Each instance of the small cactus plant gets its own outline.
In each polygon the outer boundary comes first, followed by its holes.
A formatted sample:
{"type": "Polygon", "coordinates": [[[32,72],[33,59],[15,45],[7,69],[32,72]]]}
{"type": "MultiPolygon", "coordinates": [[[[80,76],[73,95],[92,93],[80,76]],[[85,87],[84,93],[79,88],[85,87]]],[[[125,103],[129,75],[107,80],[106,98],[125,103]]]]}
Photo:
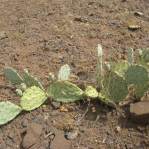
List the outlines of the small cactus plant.
{"type": "Polygon", "coordinates": [[[25,69],[24,72],[23,78],[24,82],[28,88],[29,87],[36,86],[44,90],[44,89],[40,81],[35,77],[31,75],[28,71],[28,70],[25,69]]]}
{"type": "Polygon", "coordinates": [[[115,102],[118,102],[124,99],[128,93],[127,86],[127,84],[124,78],[117,74],[118,73],[112,72],[107,73],[104,77],[103,82],[103,87],[102,92],[103,92],[102,94],[107,98],[115,102]]]}
{"type": "Polygon", "coordinates": [[[0,125],[5,125],[3,124],[7,123],[13,119],[20,113],[21,113],[22,110],[21,107],[18,106],[8,101],[3,101],[1,102],[0,103],[0,125]]]}
{"type": "Polygon", "coordinates": [[[132,65],[134,62],[134,52],[132,48],[129,48],[128,51],[128,63],[132,65]]]}
{"type": "Polygon", "coordinates": [[[69,80],[70,72],[70,68],[68,64],[66,64],[62,66],[59,71],[58,76],[58,80],[69,80]]]}
{"type": "Polygon", "coordinates": [[[122,60],[117,63],[113,63],[111,64],[112,66],[111,67],[111,71],[118,73],[119,75],[123,77],[129,66],[129,63],[128,62],[123,60],[122,62],[122,60]]]}
{"type": "Polygon", "coordinates": [[[134,85],[136,90],[135,93],[136,91],[136,96],[140,98],[141,97],[142,97],[144,93],[148,90],[149,86],[149,77],[148,72],[146,68],[140,65],[131,65],[127,70],[125,74],[125,78],[128,85],[128,86],[132,84],[134,85]]]}
{"type": "Polygon", "coordinates": [[[139,54],[140,58],[139,56],[139,62],[137,62],[144,66],[148,69],[149,67],[149,48],[145,49],[139,49],[139,54]]]}
{"type": "Polygon", "coordinates": [[[7,79],[14,85],[20,85],[23,81],[22,77],[20,76],[14,68],[8,67],[4,69],[4,74],[7,79]]]}
{"type": "Polygon", "coordinates": [[[144,50],[143,48],[142,53],[140,53],[143,60],[147,63],[149,62],[149,48],[145,49],[144,50]]]}
{"type": "Polygon", "coordinates": [[[98,43],[97,50],[97,57],[98,55],[97,59],[97,63],[96,74],[97,86],[100,88],[102,88],[102,84],[103,70],[103,50],[101,45],[99,44],[98,43]]]}
{"type": "Polygon", "coordinates": [[[81,99],[82,95],[83,95],[83,91],[78,87],[74,84],[70,82],[66,81],[57,81],[53,83],[48,87],[47,94],[48,92],[49,97],[52,97],[53,99],[53,100],[61,102],[73,102],[81,99]]]}
{"type": "Polygon", "coordinates": [[[47,97],[46,93],[40,88],[36,86],[33,86],[31,87],[27,89],[26,89],[21,98],[21,100],[20,104],[23,110],[28,111],[29,111],[33,110],[37,108],[41,105],[46,101],[47,97]]]}
{"type": "Polygon", "coordinates": [[[96,90],[97,89],[91,86],[87,86],[84,92],[84,95],[91,98],[97,98],[98,96],[98,91],[96,90]]]}

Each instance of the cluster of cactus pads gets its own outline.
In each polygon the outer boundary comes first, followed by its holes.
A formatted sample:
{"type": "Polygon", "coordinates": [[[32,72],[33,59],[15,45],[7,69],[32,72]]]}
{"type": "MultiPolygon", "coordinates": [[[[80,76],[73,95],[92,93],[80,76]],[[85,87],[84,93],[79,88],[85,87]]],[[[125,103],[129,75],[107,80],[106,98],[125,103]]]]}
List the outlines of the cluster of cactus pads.
{"type": "Polygon", "coordinates": [[[10,83],[16,87],[16,92],[19,97],[20,95],[20,104],[16,105],[8,101],[4,101],[0,102],[0,125],[1,125],[5,124],[13,119],[20,113],[23,111],[30,111],[35,109],[42,105],[45,101],[49,98],[58,102],[62,102],[65,103],[70,102],[74,102],[81,99],[86,96],[94,98],[98,96],[98,93],[95,88],[91,87],[86,87],[88,88],[84,91],[74,84],[69,81],[70,71],[70,66],[66,64],[60,68],[59,72],[57,77],[54,76],[54,74],[50,73],[49,76],[50,83],[48,88],[47,89],[47,90],[43,87],[42,83],[35,77],[30,74],[26,69],[24,70],[23,75],[21,75],[14,69],[10,67],[8,67],[4,69],[4,73],[5,77],[9,80],[10,83]]]}
{"type": "Polygon", "coordinates": [[[132,87],[133,85],[134,94],[135,98],[139,99],[148,91],[149,87],[149,75],[147,63],[149,62],[149,49],[145,49],[147,50],[142,50],[141,54],[137,63],[134,62],[134,58],[133,57],[134,55],[132,50],[129,50],[127,51],[131,53],[128,53],[128,61],[124,60],[122,62],[122,60],[117,63],[111,62],[109,71],[106,72],[102,79],[102,89],[100,93],[100,96],[110,101],[111,100],[118,103],[119,102],[125,99],[129,93],[129,89],[130,85],[132,87]]]}
{"type": "MultiPolygon", "coordinates": [[[[102,81],[103,87],[101,93],[103,94],[105,98],[111,100],[115,102],[119,102],[126,98],[129,92],[129,86],[131,86],[133,85],[135,93],[134,94],[135,97],[137,98],[141,98],[144,94],[144,93],[148,91],[149,87],[149,75],[148,71],[145,67],[141,65],[135,64],[129,65],[128,63],[128,68],[126,69],[119,69],[118,71],[115,69],[111,70],[105,74],[105,75],[103,78],[103,83],[102,81]]],[[[121,64],[122,68],[124,68],[123,65],[124,63],[121,64]]],[[[120,65],[119,63],[118,65],[120,65]]]]}
{"type": "Polygon", "coordinates": [[[106,63],[102,62],[103,58],[102,59],[103,54],[101,46],[100,47],[98,53],[100,60],[98,60],[99,76],[97,82],[100,82],[101,89],[99,93],[95,87],[88,85],[84,91],[76,85],[69,80],[70,74],[70,68],[67,64],[61,67],[59,71],[57,76],[51,73],[49,74],[49,78],[50,82],[48,87],[49,88],[45,89],[40,81],[29,73],[28,70],[24,70],[23,75],[21,75],[14,69],[9,67],[5,68],[4,73],[5,77],[16,87],[16,92],[20,97],[20,104],[16,105],[8,101],[4,101],[0,102],[0,125],[5,124],[13,119],[20,113],[23,111],[30,111],[35,109],[42,105],[45,101],[49,98],[58,102],[68,103],[69,102],[74,102],[83,99],[91,98],[92,99],[96,98],[106,103],[111,101],[117,103],[123,100],[127,96],[129,92],[128,90],[129,86],[133,85],[135,92],[135,96],[139,98],[143,96],[144,93],[148,90],[149,84],[149,77],[147,64],[143,65],[146,61],[148,62],[148,57],[145,52],[141,55],[144,55],[140,58],[141,62],[140,64],[134,64],[130,56],[129,58],[131,62],[127,61],[120,61],[117,63],[111,62],[108,66],[108,68],[103,71],[105,64],[106,63]],[[142,63],[143,60],[143,64],[142,63]]]}

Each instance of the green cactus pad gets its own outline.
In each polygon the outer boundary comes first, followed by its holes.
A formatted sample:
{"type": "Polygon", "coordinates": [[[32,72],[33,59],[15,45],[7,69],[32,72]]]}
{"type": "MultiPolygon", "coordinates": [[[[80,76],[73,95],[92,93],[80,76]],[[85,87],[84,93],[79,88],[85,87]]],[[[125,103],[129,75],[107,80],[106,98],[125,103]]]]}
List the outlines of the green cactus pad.
{"type": "Polygon", "coordinates": [[[0,102],[0,125],[6,124],[7,123],[16,117],[22,110],[20,107],[10,102],[6,101],[7,102],[0,102]]]}
{"type": "Polygon", "coordinates": [[[65,103],[69,102],[73,102],[81,99],[82,95],[83,95],[83,91],[78,87],[74,84],[67,81],[57,81],[53,83],[48,87],[48,88],[47,92],[49,96],[53,98],[53,100],[61,102],[65,102],[65,103]]]}
{"type": "Polygon", "coordinates": [[[118,73],[119,75],[123,77],[129,66],[129,63],[126,61],[120,61],[117,63],[113,63],[112,66],[111,70],[114,72],[118,73]]]}
{"type": "Polygon", "coordinates": [[[104,90],[101,90],[98,95],[98,96],[100,100],[101,101],[107,104],[109,100],[107,96],[105,94],[104,90]]]}
{"type": "Polygon", "coordinates": [[[23,110],[29,111],[33,110],[37,108],[44,103],[47,98],[46,94],[43,90],[36,86],[33,86],[27,89],[26,90],[23,94],[23,96],[21,98],[21,102],[20,104],[23,110]]]}
{"type": "Polygon", "coordinates": [[[66,64],[62,66],[59,71],[58,76],[58,80],[68,80],[70,75],[70,68],[68,64],[66,64]]]}
{"type": "Polygon", "coordinates": [[[115,107],[115,101],[111,100],[104,94],[104,90],[101,90],[98,95],[100,101],[107,105],[111,107],[115,107]]]}
{"type": "Polygon", "coordinates": [[[134,62],[134,50],[131,48],[129,48],[128,51],[128,62],[129,64],[133,64],[134,62]]]}
{"type": "Polygon", "coordinates": [[[96,89],[95,88],[91,86],[87,86],[84,92],[84,95],[91,98],[97,98],[98,97],[98,93],[96,89]]]}
{"type": "Polygon", "coordinates": [[[128,93],[127,86],[127,84],[125,80],[121,76],[114,72],[110,72],[108,73],[104,76],[103,83],[103,95],[109,99],[110,100],[115,101],[113,102],[118,102],[124,99],[128,93]]]}
{"type": "Polygon", "coordinates": [[[18,74],[16,70],[10,67],[8,67],[4,69],[4,74],[7,79],[14,85],[18,85],[22,83],[23,81],[22,77],[18,74]]]}
{"type": "Polygon", "coordinates": [[[23,77],[24,83],[25,83],[27,87],[36,86],[42,89],[43,91],[44,89],[40,81],[35,77],[30,74],[29,73],[25,68],[23,77]]]}
{"type": "Polygon", "coordinates": [[[142,52],[141,56],[144,62],[149,63],[149,48],[145,49],[143,49],[142,52]]]}
{"type": "Polygon", "coordinates": [[[137,97],[142,97],[144,93],[148,90],[149,86],[149,78],[148,74],[147,69],[142,66],[138,65],[133,65],[129,67],[125,74],[125,78],[128,85],[133,84],[134,84],[136,89],[136,93],[137,97]]]}

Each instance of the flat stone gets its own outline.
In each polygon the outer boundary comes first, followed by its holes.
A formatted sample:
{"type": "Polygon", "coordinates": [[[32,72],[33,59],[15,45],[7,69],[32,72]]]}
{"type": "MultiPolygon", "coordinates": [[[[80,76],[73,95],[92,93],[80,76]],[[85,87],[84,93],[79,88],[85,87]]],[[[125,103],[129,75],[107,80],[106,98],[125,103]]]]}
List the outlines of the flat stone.
{"type": "Polygon", "coordinates": [[[65,139],[64,134],[62,131],[58,131],[54,134],[56,135],[54,139],[51,144],[50,149],[71,149],[71,142],[69,140],[65,139]]]}
{"type": "Polygon", "coordinates": [[[149,101],[140,101],[142,102],[138,102],[130,105],[130,112],[131,116],[137,120],[143,120],[145,122],[149,121],[149,101]]]}
{"type": "Polygon", "coordinates": [[[72,140],[78,137],[79,131],[78,133],[78,129],[76,129],[72,131],[66,131],[65,134],[65,138],[69,140],[72,140]]]}
{"type": "Polygon", "coordinates": [[[22,144],[23,149],[30,149],[37,148],[33,146],[37,144],[38,144],[40,140],[40,138],[42,131],[42,126],[36,123],[31,123],[33,124],[29,125],[26,131],[26,133],[23,139],[22,144]]]}
{"type": "Polygon", "coordinates": [[[60,102],[54,102],[53,100],[52,105],[52,106],[55,110],[56,109],[60,108],[61,105],[60,102]]]}
{"type": "Polygon", "coordinates": [[[135,115],[137,116],[148,115],[149,117],[149,101],[144,102],[146,101],[142,102],[138,102],[130,105],[130,112],[135,115]]]}

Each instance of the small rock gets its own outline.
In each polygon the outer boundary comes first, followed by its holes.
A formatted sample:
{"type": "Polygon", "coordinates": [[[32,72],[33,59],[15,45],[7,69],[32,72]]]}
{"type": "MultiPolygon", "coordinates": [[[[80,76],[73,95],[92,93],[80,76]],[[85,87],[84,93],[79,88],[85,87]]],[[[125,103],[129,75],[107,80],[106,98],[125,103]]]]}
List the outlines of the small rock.
{"type": "Polygon", "coordinates": [[[33,146],[39,143],[41,134],[42,132],[42,126],[41,125],[36,123],[31,123],[33,124],[29,125],[26,131],[26,133],[24,137],[22,142],[22,146],[24,149],[28,149],[33,146]]]}
{"type": "Polygon", "coordinates": [[[10,131],[7,136],[8,137],[13,140],[14,136],[14,132],[12,131],[10,131]]]}
{"type": "Polygon", "coordinates": [[[142,102],[138,102],[130,105],[130,110],[131,116],[137,119],[140,119],[144,121],[145,123],[147,119],[148,121],[149,115],[149,101],[140,101],[142,102]]]}
{"type": "Polygon", "coordinates": [[[149,102],[148,101],[146,102],[138,102],[130,105],[130,112],[136,116],[148,115],[149,117],[149,102]]]}
{"type": "Polygon", "coordinates": [[[60,112],[68,112],[68,110],[65,106],[61,106],[60,108],[60,112]]]}
{"type": "Polygon", "coordinates": [[[96,111],[96,107],[92,107],[91,110],[94,114],[96,111]]]}
{"type": "Polygon", "coordinates": [[[36,123],[33,123],[29,126],[28,131],[29,131],[36,135],[36,136],[40,136],[42,132],[42,126],[41,125],[36,123]]]}
{"type": "Polygon", "coordinates": [[[58,102],[54,102],[54,101],[51,103],[53,108],[56,109],[60,108],[61,104],[58,102]]]}
{"type": "Polygon", "coordinates": [[[74,21],[78,22],[87,23],[87,18],[79,16],[78,16],[74,18],[74,21]]]}
{"type": "Polygon", "coordinates": [[[8,38],[8,37],[5,31],[1,31],[0,34],[0,40],[7,38],[8,38]]]}
{"type": "Polygon", "coordinates": [[[65,132],[65,138],[69,140],[73,140],[73,139],[77,138],[78,134],[78,130],[72,130],[74,131],[69,131],[65,132]]]}
{"type": "Polygon", "coordinates": [[[115,129],[116,132],[120,132],[121,131],[121,127],[119,126],[118,125],[115,129]]]}
{"type": "Polygon", "coordinates": [[[65,139],[63,132],[59,131],[55,133],[55,137],[51,144],[50,149],[71,149],[71,142],[65,139]]]}
{"type": "Polygon", "coordinates": [[[128,27],[128,29],[133,31],[137,30],[141,28],[139,25],[134,24],[130,24],[128,27]]]}
{"type": "Polygon", "coordinates": [[[36,136],[35,138],[34,135],[31,133],[27,133],[24,138],[22,144],[23,149],[27,149],[36,144],[37,140],[36,136]]]}
{"type": "Polygon", "coordinates": [[[143,16],[143,13],[138,11],[137,11],[133,13],[135,14],[133,15],[138,16],[143,16]]]}

